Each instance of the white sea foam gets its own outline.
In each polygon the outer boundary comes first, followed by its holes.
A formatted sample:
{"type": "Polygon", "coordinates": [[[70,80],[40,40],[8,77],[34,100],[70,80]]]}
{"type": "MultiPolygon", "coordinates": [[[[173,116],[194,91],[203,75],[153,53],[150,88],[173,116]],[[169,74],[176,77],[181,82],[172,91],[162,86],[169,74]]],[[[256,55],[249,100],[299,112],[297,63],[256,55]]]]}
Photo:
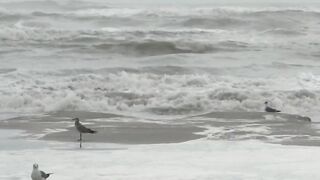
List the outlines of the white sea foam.
{"type": "Polygon", "coordinates": [[[300,79],[299,77],[283,78],[277,78],[273,80],[260,78],[256,79],[241,77],[237,78],[233,76],[219,76],[207,74],[188,74],[174,75],[162,74],[162,71],[151,73],[131,73],[124,71],[117,73],[109,73],[108,70],[97,71],[79,71],[75,74],[71,71],[58,71],[54,73],[41,72],[12,72],[1,75],[2,89],[0,93],[0,106],[3,111],[32,112],[49,112],[62,110],[109,111],[123,112],[127,111],[132,112],[149,112],[166,115],[167,114],[196,113],[210,111],[263,111],[263,102],[267,100],[271,101],[273,105],[281,109],[285,112],[294,113],[318,111],[318,83],[316,80],[312,87],[309,80],[300,79]],[[306,85],[311,86],[307,89],[303,89],[306,85]]]}
{"type": "Polygon", "coordinates": [[[48,172],[53,172],[52,178],[57,178],[62,180],[89,179],[102,179],[106,178],[119,179],[177,179],[218,179],[225,180],[238,179],[242,180],[246,179],[304,179],[309,180],[320,177],[318,169],[319,165],[318,147],[305,147],[274,145],[261,143],[254,141],[236,142],[232,142],[200,140],[185,143],[166,145],[141,145],[137,146],[105,145],[100,145],[88,144],[81,150],[76,149],[76,144],[72,145],[65,144],[55,145],[51,143],[52,149],[45,148],[28,150],[21,149],[17,149],[13,151],[0,151],[0,156],[2,160],[0,167],[3,171],[0,176],[3,179],[24,179],[29,176],[32,169],[32,163],[37,162],[40,166],[41,170],[48,172]],[[54,146],[65,146],[65,148],[55,150],[54,146]]]}
{"type": "Polygon", "coordinates": [[[2,112],[49,112],[62,110],[109,111],[120,113],[146,113],[160,115],[187,115],[214,111],[263,111],[263,102],[267,100],[275,107],[289,113],[315,114],[319,109],[320,66],[319,61],[319,11],[316,6],[302,7],[277,6],[273,7],[255,6],[230,6],[212,5],[189,7],[191,6],[146,6],[142,5],[132,6],[83,1],[71,6],[72,2],[52,1],[26,1],[21,4],[14,2],[1,3],[0,15],[2,22],[0,30],[0,83],[0,107],[2,112]]]}

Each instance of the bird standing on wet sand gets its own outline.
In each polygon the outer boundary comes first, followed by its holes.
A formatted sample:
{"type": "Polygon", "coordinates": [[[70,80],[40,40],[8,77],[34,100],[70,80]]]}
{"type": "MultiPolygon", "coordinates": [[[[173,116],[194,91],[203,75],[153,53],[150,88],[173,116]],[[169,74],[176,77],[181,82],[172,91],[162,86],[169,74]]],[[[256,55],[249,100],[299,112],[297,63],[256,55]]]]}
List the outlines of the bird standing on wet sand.
{"type": "Polygon", "coordinates": [[[79,118],[75,118],[73,119],[75,122],[75,126],[78,131],[80,134],[80,140],[79,138],[80,144],[80,149],[81,147],[82,137],[82,133],[87,133],[94,134],[98,132],[93,130],[92,130],[86,127],[81,124],[79,118]]]}
{"type": "Polygon", "coordinates": [[[279,110],[275,109],[268,106],[268,102],[267,101],[263,104],[265,104],[265,111],[268,112],[282,112],[279,110]]]}
{"type": "Polygon", "coordinates": [[[38,168],[39,168],[38,164],[34,163],[36,164],[33,164],[33,172],[32,170],[31,176],[32,180],[45,180],[51,175],[49,174],[54,174],[52,173],[46,173],[42,171],[39,170],[38,168]]]}

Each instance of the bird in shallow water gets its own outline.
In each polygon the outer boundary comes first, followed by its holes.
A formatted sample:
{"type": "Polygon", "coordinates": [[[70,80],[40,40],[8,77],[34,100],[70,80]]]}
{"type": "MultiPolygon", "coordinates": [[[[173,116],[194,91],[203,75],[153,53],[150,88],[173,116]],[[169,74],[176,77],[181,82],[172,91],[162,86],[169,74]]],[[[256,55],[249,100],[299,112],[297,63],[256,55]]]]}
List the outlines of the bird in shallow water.
{"type": "Polygon", "coordinates": [[[39,168],[38,164],[34,163],[36,164],[33,164],[33,170],[31,174],[31,176],[32,180],[45,180],[52,174],[54,173],[46,173],[42,171],[39,170],[39,168]]]}
{"type": "Polygon", "coordinates": [[[279,110],[275,109],[268,106],[268,102],[267,101],[263,104],[265,104],[265,111],[268,112],[282,112],[279,110]]]}
{"type": "Polygon", "coordinates": [[[83,133],[87,133],[94,134],[98,132],[96,131],[95,131],[86,127],[80,123],[80,122],[79,118],[75,118],[73,119],[75,122],[75,126],[77,130],[80,134],[80,143],[82,140],[82,135],[83,133]]]}

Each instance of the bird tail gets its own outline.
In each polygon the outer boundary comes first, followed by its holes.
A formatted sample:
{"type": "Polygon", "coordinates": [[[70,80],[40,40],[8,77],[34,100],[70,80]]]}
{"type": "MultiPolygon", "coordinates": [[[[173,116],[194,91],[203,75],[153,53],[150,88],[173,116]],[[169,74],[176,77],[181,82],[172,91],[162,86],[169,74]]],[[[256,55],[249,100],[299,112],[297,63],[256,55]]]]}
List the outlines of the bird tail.
{"type": "Polygon", "coordinates": [[[276,110],[276,112],[282,112],[280,110],[276,110]]]}
{"type": "Polygon", "coordinates": [[[94,134],[98,132],[94,130],[93,130],[91,130],[91,128],[89,133],[94,134]]]}
{"type": "Polygon", "coordinates": [[[49,178],[50,175],[54,173],[46,173],[44,177],[42,178],[46,179],[49,178]]]}

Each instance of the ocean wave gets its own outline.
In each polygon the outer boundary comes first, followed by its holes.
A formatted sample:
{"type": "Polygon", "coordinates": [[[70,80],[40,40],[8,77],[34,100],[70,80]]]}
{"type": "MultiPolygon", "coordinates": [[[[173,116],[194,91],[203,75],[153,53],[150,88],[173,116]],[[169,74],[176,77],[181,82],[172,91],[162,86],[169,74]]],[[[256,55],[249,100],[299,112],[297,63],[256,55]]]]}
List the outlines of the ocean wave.
{"type": "MultiPolygon", "coordinates": [[[[0,31],[0,39],[8,41],[21,41],[23,44],[26,41],[52,41],[56,40],[68,43],[84,43],[89,39],[95,42],[96,47],[103,47],[109,49],[110,44],[115,45],[112,41],[117,40],[135,41],[141,44],[134,47],[143,46],[143,43],[150,43],[150,47],[159,47],[160,43],[156,46],[155,43],[146,42],[147,40],[160,41],[167,43],[169,53],[173,49],[178,52],[185,51],[185,49],[168,43],[168,39],[189,41],[191,39],[198,39],[202,41],[218,41],[222,40],[243,41],[252,40],[251,36],[257,36],[258,40],[264,37],[265,34],[277,36],[285,36],[296,37],[308,34],[312,34],[316,36],[316,31],[311,31],[310,27],[318,24],[320,13],[315,10],[273,9],[269,10],[261,9],[260,10],[229,8],[196,8],[191,10],[184,8],[174,8],[170,9],[156,8],[151,9],[141,8],[116,8],[109,7],[104,9],[98,8],[91,8],[78,10],[70,9],[64,9],[60,11],[40,10],[36,9],[31,11],[0,10],[0,18],[4,24],[0,31]]],[[[128,44],[118,43],[119,49],[132,46],[128,44]]],[[[201,50],[206,51],[203,44],[199,46],[201,50]]],[[[209,47],[210,51],[212,51],[212,47],[209,47]]],[[[163,49],[162,45],[159,49],[163,49]]],[[[187,48],[186,51],[191,50],[187,48]]]]}
{"type": "Polygon", "coordinates": [[[196,18],[189,18],[189,19],[182,22],[182,26],[193,27],[211,28],[220,29],[235,27],[240,27],[245,25],[249,23],[244,19],[237,18],[233,17],[226,17],[208,18],[198,17],[196,18]]]}
{"type": "Polygon", "coordinates": [[[5,27],[0,30],[0,40],[13,41],[24,41],[22,42],[29,41],[51,41],[59,39],[68,39],[73,33],[69,31],[59,30],[46,30],[35,28],[14,27],[5,27]]]}
{"type": "Polygon", "coordinates": [[[3,74],[12,72],[18,70],[14,68],[0,68],[0,74],[3,74]]]}
{"type": "Polygon", "coordinates": [[[245,25],[249,23],[254,23],[263,24],[264,22],[275,21],[290,22],[292,23],[296,21],[300,22],[317,20],[320,16],[320,9],[312,8],[239,8],[225,7],[191,8],[160,8],[126,8],[106,7],[102,6],[92,7],[90,6],[77,9],[73,6],[75,9],[70,8],[70,6],[66,6],[69,8],[62,8],[58,10],[61,5],[55,4],[55,6],[50,5],[49,7],[56,7],[52,10],[45,8],[34,8],[30,11],[24,10],[12,10],[14,8],[0,9],[0,17],[3,19],[15,17],[19,17],[20,19],[41,18],[49,18],[54,21],[55,18],[60,19],[81,20],[85,19],[91,21],[100,21],[100,23],[110,20],[119,23],[123,20],[138,22],[143,22],[146,24],[156,24],[163,25],[165,24],[191,26],[197,26],[207,24],[212,27],[224,27],[245,25]]]}
{"type": "Polygon", "coordinates": [[[238,15],[243,15],[244,17],[253,16],[251,17],[279,16],[283,15],[294,16],[304,15],[308,16],[320,16],[320,8],[315,6],[311,7],[279,7],[262,7],[226,6],[192,7],[192,8],[184,6],[176,7],[171,6],[163,7],[147,7],[143,6],[137,7],[132,7],[110,6],[110,4],[106,5],[106,3],[87,3],[79,1],[76,3],[59,1],[61,2],[47,1],[24,1],[26,2],[1,3],[0,13],[17,13],[32,14],[42,16],[58,14],[62,14],[71,16],[88,17],[130,17],[134,16],[141,17],[159,18],[160,17],[226,17],[230,17],[238,15]]]}
{"type": "Polygon", "coordinates": [[[100,3],[96,1],[93,3],[92,1],[88,2],[80,0],[81,1],[75,0],[77,1],[71,0],[64,1],[50,0],[44,0],[46,1],[40,0],[13,0],[5,2],[5,0],[1,1],[3,2],[0,2],[1,7],[8,9],[13,9],[16,11],[28,12],[37,11],[45,11],[43,12],[53,11],[60,12],[74,10],[78,10],[91,8],[98,9],[102,8],[105,9],[109,7],[104,2],[100,2],[100,3]]]}
{"type": "Polygon", "coordinates": [[[314,89],[304,89],[298,88],[304,83],[309,87],[311,82],[302,79],[295,80],[297,89],[287,90],[283,89],[279,91],[279,86],[274,83],[280,81],[284,83],[290,81],[279,79],[272,81],[266,79],[246,80],[242,78],[230,77],[216,77],[215,75],[205,74],[200,75],[194,74],[174,74],[170,75],[164,74],[118,72],[116,73],[98,73],[98,71],[90,71],[66,74],[62,76],[54,73],[36,72],[31,72],[25,73],[11,70],[1,74],[0,79],[2,83],[2,87],[0,91],[0,107],[2,111],[11,112],[11,111],[24,112],[51,112],[65,110],[69,110],[111,112],[153,113],[159,115],[179,115],[194,114],[211,111],[263,111],[264,106],[263,102],[267,100],[273,105],[285,112],[290,113],[300,113],[304,114],[311,111],[315,112],[319,110],[319,104],[320,92],[316,90],[320,83],[314,79],[314,89]]]}
{"type": "Polygon", "coordinates": [[[293,17],[297,16],[304,15],[308,17],[319,17],[320,15],[320,9],[318,9],[312,8],[314,9],[308,8],[268,8],[270,9],[265,9],[253,11],[249,13],[251,15],[260,17],[273,15],[274,16],[289,16],[293,17]]]}
{"type": "Polygon", "coordinates": [[[97,50],[102,53],[117,54],[128,56],[151,56],[173,54],[179,54],[192,53],[197,54],[223,52],[229,52],[249,50],[253,50],[257,47],[252,47],[251,44],[244,42],[232,40],[216,41],[201,40],[190,41],[189,36],[216,36],[221,33],[220,31],[192,30],[151,30],[128,30],[124,31],[116,30],[80,30],[74,31],[58,29],[47,28],[52,26],[44,22],[34,22],[33,21],[15,24],[18,27],[2,28],[0,31],[0,40],[5,41],[15,41],[15,43],[21,42],[23,44],[28,43],[32,44],[39,43],[46,47],[73,47],[84,48],[90,51],[97,50]],[[176,39],[165,40],[172,37],[176,39]],[[128,38],[132,40],[123,40],[128,38]]]}
{"type": "Polygon", "coordinates": [[[225,51],[236,51],[243,50],[248,48],[248,44],[240,42],[230,41],[222,42],[218,42],[214,44],[210,44],[198,42],[178,42],[158,41],[150,40],[152,41],[138,42],[129,42],[109,44],[101,44],[94,46],[98,49],[100,49],[109,53],[113,53],[130,55],[139,56],[151,56],[160,55],[175,54],[192,53],[196,54],[207,53],[211,53],[225,51]]]}
{"type": "Polygon", "coordinates": [[[102,50],[110,52],[114,52],[122,54],[127,54],[139,56],[161,55],[168,54],[190,53],[202,53],[207,52],[211,49],[205,47],[197,51],[191,49],[183,48],[184,47],[179,48],[177,44],[171,42],[159,41],[150,41],[148,42],[127,42],[120,44],[104,44],[96,45],[95,47],[102,50]]]}
{"type": "Polygon", "coordinates": [[[258,8],[250,7],[252,8],[238,7],[211,7],[203,8],[205,7],[193,8],[180,7],[178,8],[173,7],[143,8],[115,8],[109,7],[104,9],[102,8],[94,9],[96,8],[89,8],[76,11],[75,10],[73,14],[77,16],[91,16],[102,17],[100,16],[108,17],[113,16],[126,17],[130,16],[141,17],[156,18],[163,17],[231,17],[235,16],[252,17],[260,17],[273,15],[276,16],[288,15],[293,16],[303,15],[312,16],[320,16],[320,9],[314,8],[303,8],[295,7],[289,8],[274,7],[258,8]]]}
{"type": "Polygon", "coordinates": [[[9,14],[0,12],[0,20],[3,22],[15,22],[21,19],[22,17],[23,19],[23,16],[19,14],[9,14]]]}
{"type": "Polygon", "coordinates": [[[184,28],[174,29],[166,29],[162,28],[156,29],[152,29],[132,28],[124,30],[120,28],[113,28],[91,29],[81,29],[71,30],[59,28],[50,27],[50,23],[45,22],[41,21],[19,21],[12,27],[3,27],[0,31],[0,38],[8,40],[12,40],[16,41],[20,40],[22,41],[45,40],[43,41],[63,40],[66,42],[77,42],[86,41],[86,38],[92,38],[97,40],[97,42],[106,41],[117,41],[121,42],[122,39],[129,38],[138,40],[141,39],[146,39],[146,35],[147,36],[151,37],[148,39],[152,40],[152,38],[163,39],[171,37],[182,38],[189,36],[202,35],[206,36],[210,36],[210,34],[220,34],[224,32],[217,30],[195,29],[188,29],[184,28]]]}
{"type": "Polygon", "coordinates": [[[306,34],[304,29],[300,30],[285,29],[281,28],[276,28],[274,29],[268,30],[262,33],[267,34],[275,35],[286,36],[291,36],[295,37],[299,36],[308,35],[306,34]]]}

